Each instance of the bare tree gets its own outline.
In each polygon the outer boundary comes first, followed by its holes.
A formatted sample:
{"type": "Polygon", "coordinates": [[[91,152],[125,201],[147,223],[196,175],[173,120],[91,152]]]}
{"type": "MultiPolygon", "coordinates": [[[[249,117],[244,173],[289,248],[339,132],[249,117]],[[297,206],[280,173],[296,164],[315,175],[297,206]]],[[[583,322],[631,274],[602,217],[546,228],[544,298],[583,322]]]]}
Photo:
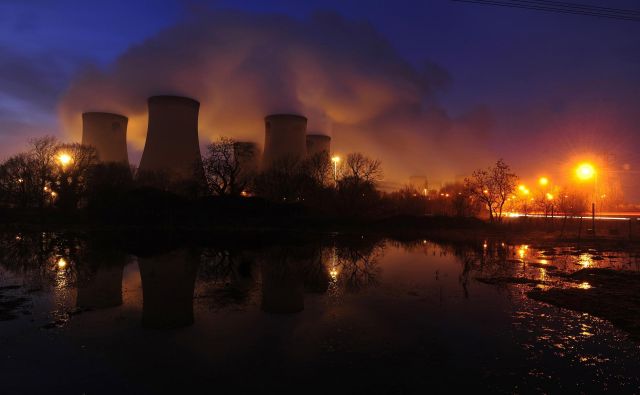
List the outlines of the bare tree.
{"type": "Polygon", "coordinates": [[[50,191],[47,190],[53,178],[53,173],[55,166],[56,154],[58,150],[58,143],[55,137],[49,136],[31,139],[29,143],[31,147],[29,154],[32,162],[34,177],[34,183],[36,184],[38,193],[37,202],[37,207],[42,208],[50,198],[50,191]]]}
{"type": "Polygon", "coordinates": [[[86,190],[91,168],[97,163],[97,152],[95,148],[77,143],[70,144],[62,144],[57,147],[57,153],[55,157],[55,183],[52,184],[52,191],[58,195],[58,205],[63,208],[70,209],[76,208],[81,198],[84,194],[86,190]]]}
{"type": "Polygon", "coordinates": [[[11,157],[0,166],[0,198],[5,205],[9,206],[25,208],[31,206],[35,201],[39,193],[35,175],[33,171],[34,167],[30,156],[23,153],[11,157]]]}
{"type": "Polygon", "coordinates": [[[203,160],[205,175],[208,186],[211,191],[218,195],[227,195],[238,196],[249,186],[255,176],[255,169],[252,169],[250,163],[257,160],[257,153],[251,145],[238,143],[231,139],[223,137],[217,142],[213,142],[207,146],[207,152],[203,160]]]}
{"type": "Polygon", "coordinates": [[[347,156],[346,161],[346,167],[343,174],[343,178],[346,178],[357,184],[364,183],[370,183],[374,185],[382,178],[383,174],[380,160],[374,160],[367,157],[360,153],[352,153],[347,156]]]}
{"type": "Polygon", "coordinates": [[[500,158],[494,166],[474,171],[471,177],[465,179],[465,185],[471,196],[480,201],[485,205],[489,213],[489,218],[491,222],[501,222],[504,205],[513,193],[517,183],[518,178],[511,170],[509,166],[500,158]]]}
{"type": "Polygon", "coordinates": [[[332,163],[328,152],[323,151],[310,156],[303,164],[303,170],[314,186],[321,187],[326,187],[332,180],[332,163]]]}

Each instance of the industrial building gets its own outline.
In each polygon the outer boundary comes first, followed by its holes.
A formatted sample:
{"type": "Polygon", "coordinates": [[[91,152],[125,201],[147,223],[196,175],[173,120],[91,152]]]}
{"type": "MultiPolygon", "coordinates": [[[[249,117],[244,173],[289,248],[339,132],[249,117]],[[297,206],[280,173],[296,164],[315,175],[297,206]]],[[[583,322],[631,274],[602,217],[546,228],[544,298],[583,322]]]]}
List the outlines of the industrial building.
{"type": "Polygon", "coordinates": [[[299,115],[289,114],[275,114],[265,117],[265,138],[262,168],[267,169],[276,162],[288,158],[303,159],[306,155],[306,136],[307,118],[299,115]]]}
{"type": "Polygon", "coordinates": [[[126,134],[127,130],[128,118],[122,115],[103,112],[86,112],[82,114],[82,144],[94,147],[97,151],[98,157],[101,162],[115,162],[129,165],[128,157],[126,134]]]}
{"type": "Polygon", "coordinates": [[[163,173],[174,179],[195,179],[201,171],[202,162],[199,145],[198,132],[198,116],[200,103],[190,98],[177,96],[153,96],[148,99],[148,128],[146,141],[139,168],[139,174],[158,173],[163,173]]]}

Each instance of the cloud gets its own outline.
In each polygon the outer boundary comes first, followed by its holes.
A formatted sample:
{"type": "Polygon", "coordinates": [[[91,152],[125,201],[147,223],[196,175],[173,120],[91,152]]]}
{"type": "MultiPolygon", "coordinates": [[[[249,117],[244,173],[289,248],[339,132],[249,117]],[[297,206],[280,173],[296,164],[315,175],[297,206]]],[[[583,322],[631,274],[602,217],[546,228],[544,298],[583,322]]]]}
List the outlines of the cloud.
{"type": "Polygon", "coordinates": [[[133,150],[143,149],[146,130],[146,97],[156,94],[175,94],[193,97],[201,102],[200,125],[200,141],[214,140],[221,135],[263,143],[263,116],[276,112],[296,112],[309,117],[309,131],[332,134],[334,150],[342,153],[359,151],[382,160],[388,178],[404,180],[413,174],[438,174],[433,177],[450,177],[468,170],[471,163],[487,154],[480,148],[484,136],[490,129],[489,115],[483,109],[454,120],[438,103],[437,93],[452,84],[447,71],[428,61],[420,68],[411,65],[368,23],[349,20],[333,13],[317,13],[303,20],[280,15],[268,15],[229,11],[200,11],[186,20],[129,49],[107,68],[86,67],[74,80],[60,101],[59,112],[65,131],[78,138],[81,128],[81,112],[86,111],[109,111],[124,114],[130,118],[129,139],[133,150]]]}

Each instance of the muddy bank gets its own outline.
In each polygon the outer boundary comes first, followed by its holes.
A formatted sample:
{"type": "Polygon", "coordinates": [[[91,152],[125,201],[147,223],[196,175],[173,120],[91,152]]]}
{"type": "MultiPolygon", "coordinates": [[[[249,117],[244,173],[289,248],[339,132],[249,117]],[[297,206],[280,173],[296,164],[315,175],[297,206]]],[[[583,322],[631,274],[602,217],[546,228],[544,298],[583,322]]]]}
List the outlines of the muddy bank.
{"type": "Polygon", "coordinates": [[[610,321],[615,325],[628,332],[636,338],[640,338],[640,273],[627,271],[620,271],[608,269],[583,269],[569,275],[560,275],[567,280],[566,286],[544,289],[536,288],[526,293],[530,298],[574,311],[585,312],[610,321]]]}

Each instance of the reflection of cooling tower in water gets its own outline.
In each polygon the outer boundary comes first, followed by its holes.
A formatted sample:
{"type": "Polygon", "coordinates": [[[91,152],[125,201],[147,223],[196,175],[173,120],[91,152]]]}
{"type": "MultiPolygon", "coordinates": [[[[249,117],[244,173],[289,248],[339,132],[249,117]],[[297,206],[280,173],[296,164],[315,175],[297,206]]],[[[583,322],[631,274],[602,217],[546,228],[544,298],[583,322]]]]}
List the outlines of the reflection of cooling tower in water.
{"type": "Polygon", "coordinates": [[[126,136],[128,119],[122,115],[100,112],[87,112],[82,114],[83,127],[82,130],[82,144],[92,146],[96,149],[100,162],[116,162],[128,165],[128,157],[126,136]]]}
{"type": "Polygon", "coordinates": [[[193,307],[193,296],[198,265],[198,255],[188,250],[179,250],[151,257],[138,258],[143,290],[143,312],[142,323],[145,328],[172,328],[190,325],[194,322],[193,307]]]}
{"type": "Polygon", "coordinates": [[[287,249],[284,248],[273,253],[268,254],[261,266],[262,280],[262,302],[261,307],[263,311],[271,313],[295,313],[304,310],[304,286],[302,277],[299,269],[293,261],[291,255],[287,254],[287,249]]]}
{"type": "Polygon", "coordinates": [[[122,292],[123,270],[128,258],[123,254],[121,255],[112,255],[107,259],[102,259],[98,262],[86,262],[88,268],[79,272],[77,282],[77,306],[85,308],[105,308],[118,306],[122,305],[122,292]]]}
{"type": "Polygon", "coordinates": [[[307,119],[301,115],[283,114],[268,115],[265,119],[265,139],[263,159],[263,168],[268,168],[276,162],[285,159],[303,159],[306,154],[306,133],[307,119]]]}
{"type": "Polygon", "coordinates": [[[161,173],[173,178],[182,179],[194,179],[201,171],[201,159],[198,136],[198,122],[199,102],[189,98],[174,96],[153,96],[148,99],[149,114],[148,129],[145,145],[139,168],[140,174],[161,173]]]}
{"type": "Polygon", "coordinates": [[[306,142],[307,156],[311,156],[326,152],[327,156],[331,153],[330,149],[331,137],[326,135],[312,134],[306,135],[306,142]]]}

